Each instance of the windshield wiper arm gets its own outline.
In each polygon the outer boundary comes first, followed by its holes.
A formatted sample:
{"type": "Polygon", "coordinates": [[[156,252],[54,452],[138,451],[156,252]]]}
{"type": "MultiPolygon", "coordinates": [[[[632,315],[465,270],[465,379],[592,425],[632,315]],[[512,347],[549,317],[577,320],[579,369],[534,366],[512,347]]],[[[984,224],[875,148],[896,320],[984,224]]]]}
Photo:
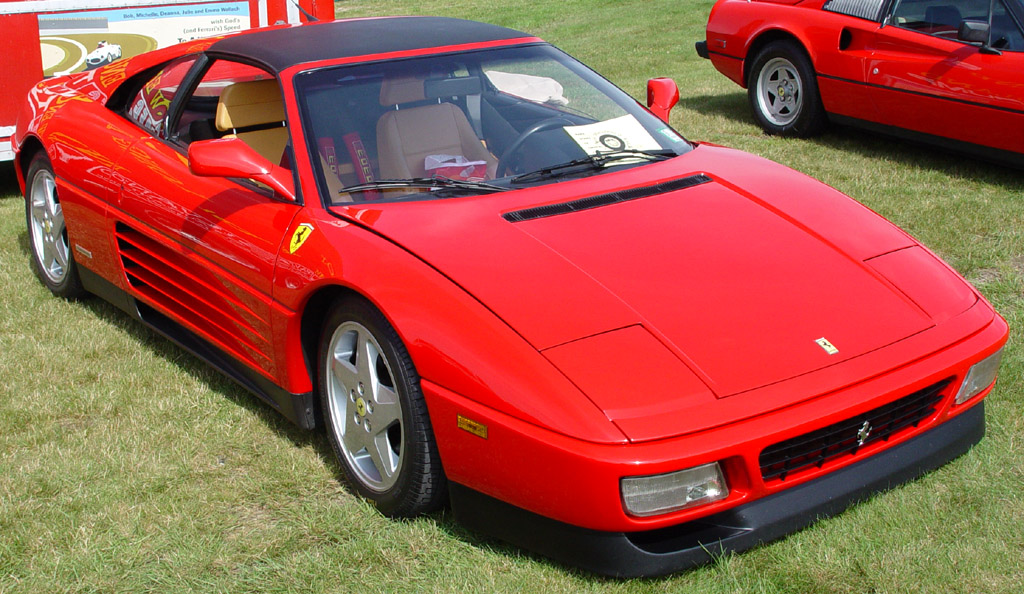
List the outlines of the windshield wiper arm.
{"type": "Polygon", "coordinates": [[[508,191],[510,189],[489,183],[460,180],[440,176],[431,178],[424,177],[404,179],[394,179],[378,180],[344,187],[340,189],[338,193],[345,193],[360,192],[368,190],[373,190],[399,188],[431,188],[460,189],[473,191],[496,192],[508,191]]]}
{"type": "Polygon", "coordinates": [[[603,167],[612,162],[628,159],[645,158],[649,160],[663,160],[677,156],[676,152],[670,149],[649,150],[623,149],[616,151],[596,154],[543,168],[514,177],[509,181],[513,184],[526,183],[548,177],[552,177],[589,169],[595,169],[603,167]]]}

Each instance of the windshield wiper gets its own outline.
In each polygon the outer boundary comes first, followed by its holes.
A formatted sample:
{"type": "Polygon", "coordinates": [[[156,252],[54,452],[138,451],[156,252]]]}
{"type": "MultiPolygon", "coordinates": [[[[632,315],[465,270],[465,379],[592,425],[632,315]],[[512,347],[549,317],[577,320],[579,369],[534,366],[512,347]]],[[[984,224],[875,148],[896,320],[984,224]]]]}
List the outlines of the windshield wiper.
{"type": "Polygon", "coordinates": [[[490,192],[501,192],[506,191],[510,189],[489,183],[460,180],[440,176],[429,178],[425,177],[404,179],[394,179],[378,180],[345,187],[341,188],[338,193],[345,193],[360,192],[370,190],[401,188],[455,189],[471,191],[490,192]]]}
{"type": "Polygon", "coordinates": [[[527,183],[549,177],[553,177],[587,170],[603,168],[610,163],[628,159],[664,160],[678,155],[672,149],[650,150],[622,149],[616,151],[596,154],[543,168],[514,177],[509,182],[513,184],[527,183]]]}

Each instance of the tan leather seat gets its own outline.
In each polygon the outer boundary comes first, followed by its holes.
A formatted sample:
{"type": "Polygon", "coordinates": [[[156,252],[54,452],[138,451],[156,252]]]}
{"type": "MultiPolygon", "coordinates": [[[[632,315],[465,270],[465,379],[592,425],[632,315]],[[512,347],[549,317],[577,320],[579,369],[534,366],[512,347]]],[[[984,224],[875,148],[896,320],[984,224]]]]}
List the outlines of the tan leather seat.
{"type": "Polygon", "coordinates": [[[424,79],[410,78],[385,79],[382,85],[380,96],[380,104],[394,107],[379,118],[376,129],[379,166],[382,179],[401,179],[425,176],[424,161],[425,157],[438,154],[461,155],[472,161],[487,161],[488,178],[494,178],[497,161],[476,135],[464,112],[453,104],[443,103],[400,109],[401,104],[425,100],[424,79]]]}
{"type": "Polygon", "coordinates": [[[283,125],[285,114],[280,87],[275,79],[260,80],[235,83],[225,88],[220,95],[215,118],[215,125],[220,132],[229,132],[226,137],[234,136],[242,140],[274,164],[280,164],[288,141],[287,128],[283,125]],[[268,125],[279,125],[271,128],[251,130],[245,129],[268,125]]]}

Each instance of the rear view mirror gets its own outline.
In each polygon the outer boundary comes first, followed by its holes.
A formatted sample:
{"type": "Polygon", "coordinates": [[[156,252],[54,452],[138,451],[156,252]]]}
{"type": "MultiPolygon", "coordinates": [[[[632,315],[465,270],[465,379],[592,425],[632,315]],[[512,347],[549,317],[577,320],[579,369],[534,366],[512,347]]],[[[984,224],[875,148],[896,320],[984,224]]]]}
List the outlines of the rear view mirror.
{"type": "Polygon", "coordinates": [[[272,163],[239,138],[223,138],[219,139],[197,141],[190,143],[188,150],[189,167],[193,174],[206,177],[230,177],[251,179],[269,186],[280,196],[294,202],[296,197],[291,174],[286,170],[272,163]]]}
{"type": "Polygon", "coordinates": [[[669,120],[671,109],[675,106],[679,99],[679,92],[676,84],[672,78],[656,78],[648,80],[647,89],[647,105],[651,112],[667,123],[669,120]]]}

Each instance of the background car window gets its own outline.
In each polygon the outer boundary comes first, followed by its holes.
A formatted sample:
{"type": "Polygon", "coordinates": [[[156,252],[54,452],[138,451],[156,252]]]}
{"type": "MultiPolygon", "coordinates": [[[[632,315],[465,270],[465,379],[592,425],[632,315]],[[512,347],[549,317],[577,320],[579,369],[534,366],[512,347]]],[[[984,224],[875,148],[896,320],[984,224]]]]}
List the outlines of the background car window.
{"type": "MultiPolygon", "coordinates": [[[[997,0],[993,8],[990,39],[990,45],[996,49],[1012,51],[1024,51],[1024,28],[1018,19],[1003,0],[997,0]]],[[[1024,11],[1018,0],[1016,6],[1016,14],[1021,15],[1024,11]]]]}
{"type": "Polygon", "coordinates": [[[956,39],[960,23],[964,20],[988,22],[990,0],[901,0],[894,11],[892,21],[898,26],[920,32],[952,39],[956,39]]]}
{"type": "Polygon", "coordinates": [[[159,137],[165,137],[164,127],[167,111],[177,92],[183,79],[197,58],[197,56],[191,56],[171,63],[143,85],[128,104],[127,117],[141,127],[159,137]]]}

